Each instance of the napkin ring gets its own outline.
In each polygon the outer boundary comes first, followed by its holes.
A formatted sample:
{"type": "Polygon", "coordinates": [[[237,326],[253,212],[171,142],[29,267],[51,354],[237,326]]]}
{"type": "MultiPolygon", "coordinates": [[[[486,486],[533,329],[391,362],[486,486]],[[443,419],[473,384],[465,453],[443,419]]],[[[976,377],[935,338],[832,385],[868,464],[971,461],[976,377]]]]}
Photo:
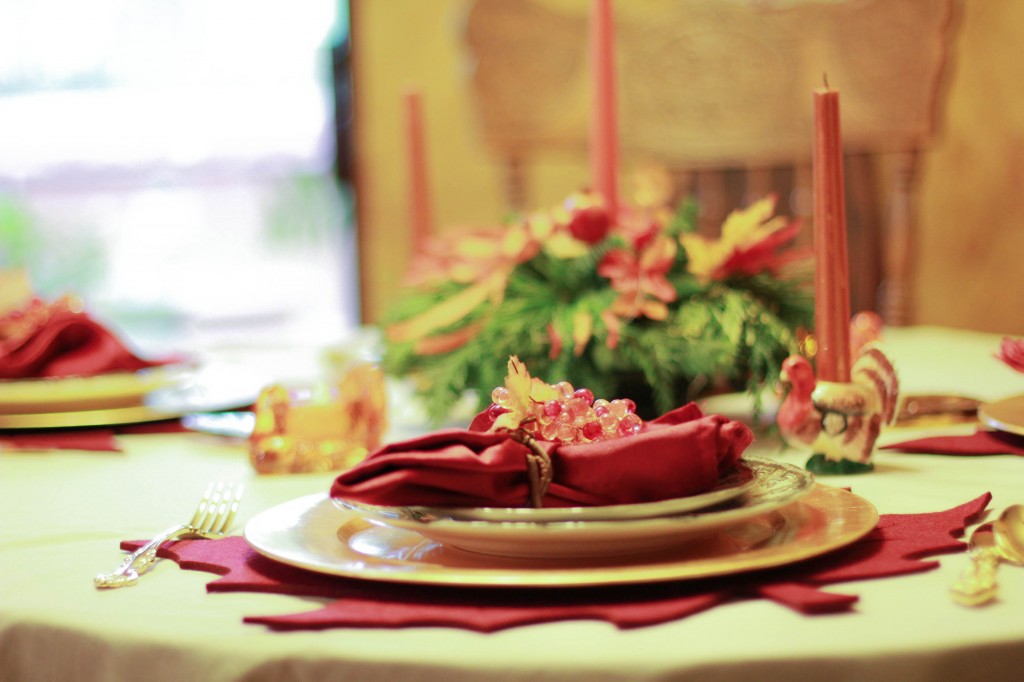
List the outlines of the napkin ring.
{"type": "Polygon", "coordinates": [[[549,455],[532,436],[520,430],[508,431],[512,439],[526,446],[527,450],[526,459],[529,484],[531,505],[535,508],[541,508],[543,504],[543,499],[553,478],[553,466],[549,455]]]}

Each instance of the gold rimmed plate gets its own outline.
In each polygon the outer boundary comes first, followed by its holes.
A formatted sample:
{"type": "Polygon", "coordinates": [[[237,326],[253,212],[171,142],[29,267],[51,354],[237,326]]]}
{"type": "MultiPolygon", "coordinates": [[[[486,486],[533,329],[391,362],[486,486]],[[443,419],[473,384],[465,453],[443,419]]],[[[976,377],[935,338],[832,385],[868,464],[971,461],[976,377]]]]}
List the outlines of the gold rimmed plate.
{"type": "Polygon", "coordinates": [[[626,584],[715,577],[786,565],[820,555],[851,544],[872,530],[878,522],[878,513],[869,502],[845,490],[816,484],[808,494],[789,505],[722,527],[665,550],[605,557],[538,559],[504,557],[465,551],[430,539],[413,531],[375,523],[351,511],[338,508],[326,494],[315,494],[287,502],[257,515],[245,526],[245,538],[257,552],[273,560],[323,574],[351,578],[418,584],[521,587],[557,587],[626,584]]]}
{"type": "Polygon", "coordinates": [[[994,429],[1005,432],[1024,436],[1024,394],[997,401],[980,405],[978,409],[978,418],[984,424],[994,429]]]}

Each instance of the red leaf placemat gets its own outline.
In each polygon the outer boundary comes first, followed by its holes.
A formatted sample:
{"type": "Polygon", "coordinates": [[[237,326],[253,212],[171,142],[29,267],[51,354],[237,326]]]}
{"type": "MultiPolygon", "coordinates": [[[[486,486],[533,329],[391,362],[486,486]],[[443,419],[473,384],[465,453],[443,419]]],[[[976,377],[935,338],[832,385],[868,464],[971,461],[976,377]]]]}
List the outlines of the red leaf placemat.
{"type": "Polygon", "coordinates": [[[60,428],[46,429],[20,429],[0,431],[0,449],[5,448],[17,450],[79,450],[105,452],[122,452],[116,436],[120,434],[181,433],[186,431],[178,418],[170,420],[108,427],[60,428]]]}
{"type": "MultiPolygon", "coordinates": [[[[214,540],[185,540],[163,547],[157,555],[176,561],[183,569],[208,571],[223,576],[206,585],[209,592],[258,592],[323,597],[332,600],[319,609],[292,614],[246,617],[244,622],[262,624],[277,631],[353,627],[447,626],[487,632],[526,624],[575,619],[603,620],[622,628],[646,626],[678,619],[736,599],[765,598],[808,615],[852,610],[858,596],[823,591],[822,586],[840,582],[902,575],[934,569],[939,563],[924,557],[964,550],[965,544],[955,538],[963,534],[966,523],[983,512],[992,496],[987,493],[944,512],[882,515],[876,529],[854,544],[821,557],[780,568],[718,578],[649,584],[585,588],[470,588],[414,585],[366,581],[318,574],[272,561],[254,552],[240,536],[214,540]]],[[[131,550],[143,544],[139,541],[125,541],[121,548],[131,550]]]]}
{"type": "Polygon", "coordinates": [[[918,454],[927,454],[972,456],[1010,454],[1024,456],[1024,437],[1009,433],[978,428],[972,435],[933,436],[886,445],[882,449],[918,454]]]}

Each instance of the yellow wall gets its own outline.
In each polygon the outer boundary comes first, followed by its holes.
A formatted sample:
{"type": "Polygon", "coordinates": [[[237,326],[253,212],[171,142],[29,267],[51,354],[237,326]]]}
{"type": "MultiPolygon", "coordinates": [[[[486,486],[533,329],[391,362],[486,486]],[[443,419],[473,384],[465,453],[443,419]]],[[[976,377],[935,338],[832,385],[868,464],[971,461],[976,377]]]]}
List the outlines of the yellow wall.
{"type": "MultiPolygon", "coordinates": [[[[1024,41],[1024,3],[1014,0],[960,0],[957,5],[956,35],[946,90],[947,104],[933,148],[920,161],[918,256],[915,267],[916,323],[944,325],[1024,335],[1024,310],[1019,292],[1024,291],[1024,90],[1019,77],[1019,54],[1024,41]]],[[[468,67],[461,46],[461,19],[469,0],[353,0],[359,218],[364,261],[364,317],[376,321],[401,289],[401,277],[408,261],[405,156],[401,100],[403,90],[413,86],[423,93],[435,223],[443,231],[499,221],[504,209],[501,166],[481,147],[465,80],[468,67]]],[[[556,201],[588,181],[585,163],[549,162],[531,171],[532,194],[541,206],[556,201]]]]}
{"type": "Polygon", "coordinates": [[[959,4],[958,30],[943,131],[923,165],[923,174],[919,197],[920,223],[916,287],[918,320],[922,322],[1024,335],[1024,116],[1024,84],[1021,80],[1021,57],[1024,46],[1024,4],[1016,0],[965,0],[959,4]]]}

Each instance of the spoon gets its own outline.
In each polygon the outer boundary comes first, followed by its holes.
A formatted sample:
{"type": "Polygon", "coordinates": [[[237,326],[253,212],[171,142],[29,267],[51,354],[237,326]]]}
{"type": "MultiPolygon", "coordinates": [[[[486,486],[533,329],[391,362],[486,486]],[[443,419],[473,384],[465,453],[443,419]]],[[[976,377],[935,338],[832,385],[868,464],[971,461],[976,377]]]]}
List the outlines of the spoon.
{"type": "Polygon", "coordinates": [[[1003,557],[1014,564],[1024,564],[1024,505],[1014,504],[1006,508],[997,520],[993,522],[993,532],[995,536],[996,544],[1003,557]]]}
{"type": "Polygon", "coordinates": [[[954,601],[966,606],[977,606],[985,604],[993,600],[997,595],[996,571],[1001,555],[996,543],[993,523],[986,523],[979,526],[972,532],[968,544],[970,563],[950,590],[954,601]]]}
{"type": "Polygon", "coordinates": [[[986,604],[995,598],[998,590],[996,579],[996,569],[1001,559],[1017,564],[1024,565],[1024,505],[1016,504],[1006,508],[994,522],[982,524],[975,529],[969,540],[970,564],[952,588],[952,597],[959,603],[970,606],[986,604]]]}

